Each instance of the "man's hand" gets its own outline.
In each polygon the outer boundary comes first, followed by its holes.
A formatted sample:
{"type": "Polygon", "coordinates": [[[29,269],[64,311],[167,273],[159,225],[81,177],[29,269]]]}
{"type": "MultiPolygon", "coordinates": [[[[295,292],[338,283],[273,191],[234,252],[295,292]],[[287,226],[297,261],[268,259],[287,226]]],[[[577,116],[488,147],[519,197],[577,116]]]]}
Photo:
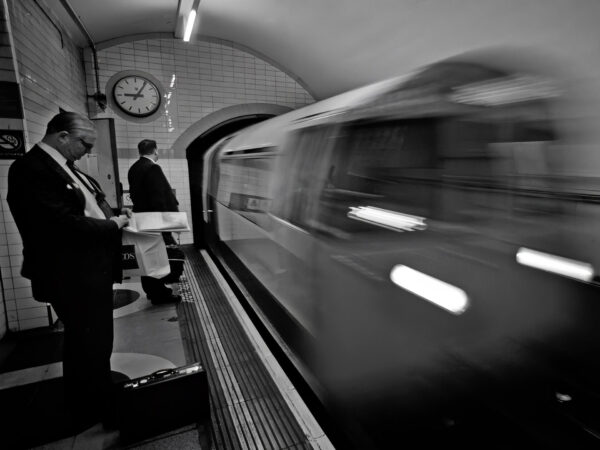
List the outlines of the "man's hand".
{"type": "Polygon", "coordinates": [[[132,210],[129,208],[122,208],[121,210],[121,214],[123,214],[130,218],[132,217],[132,210]]]}
{"type": "Polygon", "coordinates": [[[110,220],[114,221],[117,225],[119,229],[123,228],[123,227],[128,225],[129,221],[128,216],[124,214],[120,215],[111,217],[110,220]]]}

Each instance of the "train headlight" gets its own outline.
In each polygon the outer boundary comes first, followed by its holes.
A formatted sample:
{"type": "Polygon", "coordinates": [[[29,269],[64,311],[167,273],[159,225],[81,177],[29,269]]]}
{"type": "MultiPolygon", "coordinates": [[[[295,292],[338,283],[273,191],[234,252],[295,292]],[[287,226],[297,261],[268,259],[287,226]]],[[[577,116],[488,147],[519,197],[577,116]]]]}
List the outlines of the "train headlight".
{"type": "Polygon", "coordinates": [[[469,299],[465,291],[457,287],[403,265],[395,265],[390,274],[390,279],[398,286],[440,307],[453,314],[459,315],[465,312],[469,306],[469,299]]]}
{"type": "Polygon", "coordinates": [[[594,276],[594,270],[591,264],[558,256],[525,248],[520,248],[515,256],[518,263],[530,267],[587,282],[591,281],[594,276]]]}

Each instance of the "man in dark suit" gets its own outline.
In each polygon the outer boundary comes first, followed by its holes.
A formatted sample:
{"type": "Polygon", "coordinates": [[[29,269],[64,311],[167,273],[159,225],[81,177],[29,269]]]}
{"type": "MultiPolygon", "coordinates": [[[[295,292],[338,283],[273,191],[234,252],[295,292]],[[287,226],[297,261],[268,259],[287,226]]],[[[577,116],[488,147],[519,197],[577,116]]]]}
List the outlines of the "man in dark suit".
{"type": "Polygon", "coordinates": [[[128,215],[115,215],[106,201],[97,182],[77,169],[73,163],[91,150],[96,140],[96,133],[93,123],[82,115],[70,112],[61,112],[48,123],[46,133],[41,142],[13,163],[9,169],[7,201],[22,238],[23,246],[22,276],[31,280],[33,296],[38,301],[50,303],[64,326],[63,365],[66,404],[74,427],[78,429],[108,418],[110,406],[111,378],[110,360],[113,342],[113,283],[121,280],[120,252],[122,227],[128,224],[128,215]]]}
{"type": "MultiPolygon", "coordinates": [[[[138,149],[140,157],[131,167],[128,172],[128,178],[130,194],[133,205],[133,212],[173,212],[178,211],[178,201],[173,193],[172,189],[161,168],[157,163],[158,157],[157,141],[146,139],[138,143],[138,149]]],[[[173,294],[171,289],[164,284],[169,280],[168,276],[163,279],[141,276],[141,283],[148,298],[154,304],[158,304],[181,301],[181,297],[173,294]]],[[[166,245],[172,245],[177,244],[169,231],[162,234],[166,245]]]]}

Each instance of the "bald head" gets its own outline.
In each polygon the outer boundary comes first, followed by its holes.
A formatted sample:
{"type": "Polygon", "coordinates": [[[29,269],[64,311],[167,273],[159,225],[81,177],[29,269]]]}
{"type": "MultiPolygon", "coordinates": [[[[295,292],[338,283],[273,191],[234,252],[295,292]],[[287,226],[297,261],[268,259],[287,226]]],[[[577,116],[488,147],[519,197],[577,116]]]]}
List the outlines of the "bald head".
{"type": "Polygon", "coordinates": [[[80,114],[73,112],[61,112],[53,117],[47,125],[46,134],[47,135],[58,133],[62,131],[71,132],[84,129],[94,131],[95,129],[94,124],[86,117],[80,114]]]}
{"type": "Polygon", "coordinates": [[[47,126],[46,133],[42,141],[56,149],[60,153],[69,161],[76,161],[86,154],[90,152],[96,141],[96,131],[93,122],[83,115],[73,112],[66,112],[62,111],[51,119],[47,126]]]}

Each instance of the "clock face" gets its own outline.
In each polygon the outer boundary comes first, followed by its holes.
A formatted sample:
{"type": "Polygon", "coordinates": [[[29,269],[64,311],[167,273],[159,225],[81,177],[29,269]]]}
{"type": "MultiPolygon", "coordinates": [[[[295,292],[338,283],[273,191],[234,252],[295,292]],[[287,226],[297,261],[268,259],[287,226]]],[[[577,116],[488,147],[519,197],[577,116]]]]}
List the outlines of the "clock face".
{"type": "Polygon", "coordinates": [[[158,88],[152,81],[138,75],[133,75],[122,78],[116,82],[113,88],[113,95],[115,103],[123,112],[135,117],[146,117],[156,112],[160,105],[161,101],[161,96],[158,88]]]}

